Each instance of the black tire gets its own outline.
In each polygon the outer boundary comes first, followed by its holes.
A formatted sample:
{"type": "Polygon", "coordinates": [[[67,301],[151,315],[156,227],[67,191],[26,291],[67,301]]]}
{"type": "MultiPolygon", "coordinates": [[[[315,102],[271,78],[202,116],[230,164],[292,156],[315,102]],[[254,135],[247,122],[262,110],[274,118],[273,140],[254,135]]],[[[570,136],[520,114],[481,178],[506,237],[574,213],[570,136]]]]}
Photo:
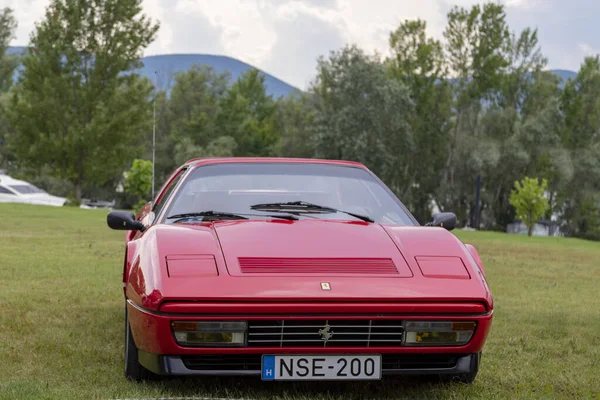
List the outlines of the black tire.
{"type": "Polygon", "coordinates": [[[133,338],[128,318],[127,305],[125,307],[125,331],[124,338],[125,336],[124,361],[124,374],[127,379],[133,381],[140,381],[152,379],[155,376],[151,372],[141,365],[138,360],[138,351],[133,338]]]}
{"type": "Polygon", "coordinates": [[[472,355],[470,366],[470,371],[467,373],[458,374],[450,376],[450,379],[455,382],[466,384],[470,384],[474,382],[478,373],[480,361],[482,354],[481,352],[472,355]]]}

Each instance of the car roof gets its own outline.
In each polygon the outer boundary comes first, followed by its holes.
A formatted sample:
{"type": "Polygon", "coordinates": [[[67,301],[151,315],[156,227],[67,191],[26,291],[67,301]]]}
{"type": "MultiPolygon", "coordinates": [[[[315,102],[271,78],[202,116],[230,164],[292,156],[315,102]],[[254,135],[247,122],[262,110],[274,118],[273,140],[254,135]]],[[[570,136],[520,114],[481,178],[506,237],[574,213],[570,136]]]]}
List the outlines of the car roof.
{"type": "Polygon", "coordinates": [[[196,158],[188,160],[184,165],[192,166],[196,166],[208,164],[227,163],[301,163],[326,164],[335,165],[356,167],[364,169],[368,168],[361,163],[352,161],[319,159],[307,158],[295,158],[273,157],[205,157],[203,158],[196,158]]]}
{"type": "Polygon", "coordinates": [[[7,175],[0,174],[0,184],[3,185],[32,185],[28,182],[24,181],[15,179],[7,175]]]}

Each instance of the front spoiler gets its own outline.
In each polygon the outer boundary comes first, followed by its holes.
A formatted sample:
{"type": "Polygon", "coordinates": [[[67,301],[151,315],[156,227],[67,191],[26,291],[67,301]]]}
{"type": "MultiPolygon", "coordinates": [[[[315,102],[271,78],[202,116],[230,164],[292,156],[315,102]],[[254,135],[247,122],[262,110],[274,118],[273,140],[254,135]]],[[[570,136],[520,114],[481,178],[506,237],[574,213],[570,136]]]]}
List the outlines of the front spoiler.
{"type": "MultiPolygon", "coordinates": [[[[152,372],[158,375],[181,376],[261,376],[261,370],[195,370],[187,368],[180,356],[158,355],[138,350],[138,358],[141,365],[152,372]]],[[[452,375],[473,372],[478,370],[480,354],[469,354],[459,358],[455,366],[450,368],[425,368],[403,369],[383,369],[381,374],[386,375],[452,375]]]]}

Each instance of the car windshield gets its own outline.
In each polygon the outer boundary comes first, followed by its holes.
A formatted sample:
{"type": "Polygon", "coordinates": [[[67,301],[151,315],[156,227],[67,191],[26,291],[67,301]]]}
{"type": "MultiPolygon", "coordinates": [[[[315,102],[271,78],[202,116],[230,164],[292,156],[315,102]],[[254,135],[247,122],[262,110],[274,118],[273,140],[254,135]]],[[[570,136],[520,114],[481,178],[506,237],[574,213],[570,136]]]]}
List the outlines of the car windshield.
{"type": "MultiPolygon", "coordinates": [[[[367,171],[361,168],[337,165],[309,163],[225,163],[196,167],[186,178],[177,191],[164,216],[211,211],[262,215],[260,205],[278,203],[303,202],[338,210],[343,212],[328,211],[301,213],[299,217],[331,219],[360,220],[345,213],[349,212],[368,217],[378,223],[405,225],[415,224],[405,209],[386,187],[381,184],[367,171]]],[[[288,205],[281,213],[293,212],[288,205]]],[[[267,214],[272,214],[277,211],[270,207],[267,214]]],[[[163,220],[168,223],[173,221],[163,220]]]]}
{"type": "Polygon", "coordinates": [[[18,192],[22,194],[27,194],[46,193],[43,190],[33,185],[29,184],[20,184],[16,185],[10,185],[11,188],[18,192]]]}

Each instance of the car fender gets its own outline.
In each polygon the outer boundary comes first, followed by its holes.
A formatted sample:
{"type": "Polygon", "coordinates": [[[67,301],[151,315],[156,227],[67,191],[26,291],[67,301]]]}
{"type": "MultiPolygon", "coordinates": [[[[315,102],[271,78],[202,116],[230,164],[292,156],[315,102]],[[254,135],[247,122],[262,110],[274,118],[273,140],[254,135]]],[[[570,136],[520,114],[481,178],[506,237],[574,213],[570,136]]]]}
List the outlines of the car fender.
{"type": "Polygon", "coordinates": [[[126,244],[124,261],[122,281],[123,281],[123,288],[125,294],[126,288],[129,278],[131,267],[133,265],[136,254],[137,245],[137,241],[131,241],[126,244]]]}
{"type": "Polygon", "coordinates": [[[465,244],[465,246],[469,251],[469,252],[474,259],[478,267],[481,269],[482,273],[485,273],[483,265],[480,257],[477,250],[476,249],[473,245],[469,244],[465,244]]]}

